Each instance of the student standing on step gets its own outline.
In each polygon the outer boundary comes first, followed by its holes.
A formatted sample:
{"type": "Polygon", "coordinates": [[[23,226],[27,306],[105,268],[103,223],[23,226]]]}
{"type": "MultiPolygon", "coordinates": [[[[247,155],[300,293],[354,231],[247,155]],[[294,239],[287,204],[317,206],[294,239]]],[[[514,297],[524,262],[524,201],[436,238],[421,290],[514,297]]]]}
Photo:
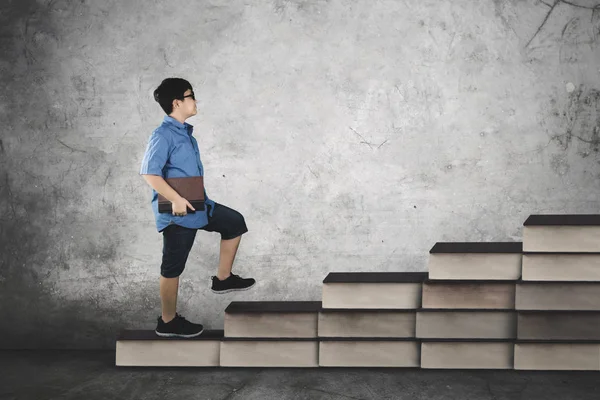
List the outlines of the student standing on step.
{"type": "Polygon", "coordinates": [[[163,81],[154,92],[154,97],[166,114],[161,125],[151,133],[142,163],[140,173],[152,189],[152,206],[158,231],[163,234],[163,251],[160,275],[160,293],[162,308],[162,314],[158,319],[156,334],[160,336],[193,337],[200,335],[203,330],[203,325],[191,323],[176,312],[177,295],[180,275],[183,271],[198,229],[210,232],[218,232],[221,236],[219,265],[216,276],[211,276],[212,284],[211,289],[215,294],[247,289],[255,285],[255,279],[245,279],[230,272],[232,267],[242,234],[248,232],[244,218],[239,212],[210,200],[204,190],[206,209],[188,214],[187,208],[194,209],[187,199],[180,196],[164,179],[197,176],[205,176],[197,142],[193,135],[193,126],[184,121],[197,114],[197,107],[194,93],[191,84],[186,80],[178,78],[168,78],[163,81]],[[172,202],[172,213],[158,213],[158,192],[172,202]]]}

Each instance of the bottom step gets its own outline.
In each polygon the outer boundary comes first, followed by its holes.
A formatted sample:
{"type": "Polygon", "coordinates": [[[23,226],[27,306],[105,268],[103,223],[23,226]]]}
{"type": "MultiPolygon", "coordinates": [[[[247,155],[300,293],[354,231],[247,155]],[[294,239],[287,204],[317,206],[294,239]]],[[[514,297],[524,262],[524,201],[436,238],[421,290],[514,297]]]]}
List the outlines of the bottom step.
{"type": "Polygon", "coordinates": [[[265,339],[247,338],[224,338],[221,344],[221,366],[226,367],[318,367],[318,340],[315,338],[271,338],[265,339]]]}
{"type": "Polygon", "coordinates": [[[454,340],[432,339],[424,339],[421,344],[421,368],[428,369],[512,369],[514,357],[514,342],[503,340],[454,340]]]}
{"type": "Polygon", "coordinates": [[[144,330],[129,330],[121,333],[117,339],[116,346],[116,366],[158,366],[171,367],[175,366],[198,367],[210,367],[219,366],[220,343],[224,335],[224,330],[206,330],[199,337],[187,339],[177,338],[163,338],[156,335],[154,331],[144,330]]]}
{"type": "Polygon", "coordinates": [[[577,342],[555,341],[537,341],[518,341],[515,345],[515,352],[514,357],[515,361],[514,370],[581,370],[600,371],[600,341],[581,341],[577,342]]]}
{"type": "Polygon", "coordinates": [[[320,338],[319,359],[319,366],[325,367],[419,367],[420,363],[420,344],[415,338],[407,339],[401,339],[371,338],[367,339],[345,338],[320,338]]]}

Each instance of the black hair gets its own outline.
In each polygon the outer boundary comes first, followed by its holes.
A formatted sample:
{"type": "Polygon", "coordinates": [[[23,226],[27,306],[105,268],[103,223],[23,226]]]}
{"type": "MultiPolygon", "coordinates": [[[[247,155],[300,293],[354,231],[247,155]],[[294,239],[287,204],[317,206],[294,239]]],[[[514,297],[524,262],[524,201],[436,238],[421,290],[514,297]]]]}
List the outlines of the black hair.
{"type": "Polygon", "coordinates": [[[159,103],[161,107],[168,116],[173,112],[173,99],[183,99],[184,93],[189,89],[193,91],[191,84],[187,80],[180,78],[168,78],[163,80],[159,86],[154,90],[154,99],[159,103]]]}

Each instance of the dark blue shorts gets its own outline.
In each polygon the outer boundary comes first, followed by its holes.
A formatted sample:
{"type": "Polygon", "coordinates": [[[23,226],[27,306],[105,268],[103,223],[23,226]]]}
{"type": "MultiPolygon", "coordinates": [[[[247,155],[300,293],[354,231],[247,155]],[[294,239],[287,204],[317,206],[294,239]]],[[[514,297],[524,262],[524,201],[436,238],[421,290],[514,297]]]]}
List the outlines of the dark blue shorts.
{"type": "Polygon", "coordinates": [[[198,229],[210,232],[217,232],[221,234],[221,240],[227,240],[232,239],[242,235],[248,231],[244,218],[240,212],[220,204],[216,203],[211,218],[210,213],[210,205],[207,205],[208,217],[208,224],[201,228],[196,229],[192,229],[173,224],[168,226],[162,231],[163,235],[163,254],[161,268],[161,276],[168,278],[174,278],[179,276],[183,271],[190,251],[193,245],[196,234],[198,229]]]}

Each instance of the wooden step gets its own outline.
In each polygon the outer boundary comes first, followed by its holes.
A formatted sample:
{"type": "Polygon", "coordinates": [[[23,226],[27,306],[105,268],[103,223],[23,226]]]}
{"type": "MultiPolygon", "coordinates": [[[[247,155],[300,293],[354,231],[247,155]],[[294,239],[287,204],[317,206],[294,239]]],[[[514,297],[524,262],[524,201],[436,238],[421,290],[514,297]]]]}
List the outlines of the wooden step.
{"type": "Polygon", "coordinates": [[[220,356],[220,364],[224,367],[318,367],[318,359],[319,343],[317,339],[309,338],[230,338],[224,337],[221,343],[220,356]]]}
{"type": "Polygon", "coordinates": [[[318,337],[382,337],[411,338],[415,337],[415,330],[416,312],[412,310],[401,309],[397,310],[383,309],[322,309],[319,314],[318,331],[318,337]]]}
{"type": "Polygon", "coordinates": [[[224,334],[223,330],[205,330],[199,337],[186,339],[178,338],[165,338],[157,336],[153,330],[127,330],[120,333],[116,343],[116,366],[151,366],[174,367],[189,366],[200,367],[219,366],[220,344],[224,334]]]}
{"type": "Polygon", "coordinates": [[[600,311],[600,282],[575,282],[519,281],[516,286],[516,310],[593,310],[600,311]]]}
{"type": "Polygon", "coordinates": [[[509,340],[479,339],[468,339],[464,340],[454,339],[421,339],[421,368],[426,369],[512,369],[514,356],[514,341],[509,340]]]}
{"type": "Polygon", "coordinates": [[[516,281],[512,280],[438,280],[428,280],[423,283],[422,304],[422,308],[459,309],[515,309],[515,287],[516,281]]]}
{"type": "Polygon", "coordinates": [[[562,311],[548,310],[546,311],[522,311],[518,312],[518,339],[543,340],[600,340],[600,311],[562,311]]]}
{"type": "Polygon", "coordinates": [[[436,280],[515,280],[521,277],[522,242],[437,242],[431,250],[428,263],[429,279],[436,280]]]}
{"type": "Polygon", "coordinates": [[[558,252],[538,253],[529,252],[523,254],[523,266],[522,279],[525,281],[600,281],[600,253],[562,253],[558,252]]]}
{"type": "Polygon", "coordinates": [[[600,341],[553,341],[549,340],[545,341],[535,340],[536,341],[519,340],[515,342],[514,367],[515,370],[583,370],[596,371],[600,370],[600,341]]]}
{"type": "Polygon", "coordinates": [[[224,326],[225,337],[268,337],[317,338],[318,313],[321,308],[321,302],[317,301],[247,301],[245,302],[233,302],[225,309],[224,326]]]}
{"type": "Polygon", "coordinates": [[[515,311],[491,309],[492,310],[472,309],[453,310],[443,309],[421,309],[417,311],[416,328],[416,334],[417,338],[450,338],[465,339],[469,338],[474,339],[515,339],[517,331],[517,316],[515,311]]]}
{"type": "Polygon", "coordinates": [[[327,275],[323,282],[323,308],[329,308],[340,309],[344,308],[363,309],[415,309],[421,307],[421,297],[422,283],[427,277],[427,272],[358,272],[340,273],[332,272],[327,275]]]}
{"type": "Polygon", "coordinates": [[[413,338],[379,338],[321,338],[319,346],[319,366],[324,367],[419,367],[420,363],[420,342],[413,338]]]}
{"type": "Polygon", "coordinates": [[[523,251],[528,252],[600,252],[600,215],[578,214],[573,215],[532,215],[525,221],[523,229],[523,251]]]}

